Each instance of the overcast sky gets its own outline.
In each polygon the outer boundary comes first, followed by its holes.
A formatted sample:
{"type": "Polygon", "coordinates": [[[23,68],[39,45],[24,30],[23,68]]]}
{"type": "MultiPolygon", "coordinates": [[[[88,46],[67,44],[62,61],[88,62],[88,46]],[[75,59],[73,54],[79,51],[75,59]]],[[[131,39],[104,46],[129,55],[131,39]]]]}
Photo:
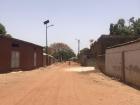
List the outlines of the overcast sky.
{"type": "Polygon", "coordinates": [[[77,50],[77,43],[76,38],[81,40],[81,48],[88,47],[89,45],[89,40],[92,39],[96,39],[102,34],[108,34],[109,32],[109,24],[113,22],[114,24],[119,18],[123,18],[127,20],[131,17],[136,17],[136,18],[140,17],[140,0],[0,0],[0,22],[5,25],[8,33],[10,34],[15,38],[21,39],[27,41],[44,46],[45,44],[45,27],[43,23],[44,20],[49,19],[50,21],[49,25],[54,24],[55,26],[49,28],[48,31],[48,43],[50,44],[54,42],[63,42],[67,44],[76,52],[77,50]]]}

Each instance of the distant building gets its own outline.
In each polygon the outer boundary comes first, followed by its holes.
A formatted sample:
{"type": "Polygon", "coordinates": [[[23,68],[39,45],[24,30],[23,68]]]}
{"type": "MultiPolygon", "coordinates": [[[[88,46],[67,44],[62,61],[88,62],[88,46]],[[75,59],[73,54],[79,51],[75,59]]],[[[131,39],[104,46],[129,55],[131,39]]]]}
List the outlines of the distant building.
{"type": "Polygon", "coordinates": [[[18,70],[28,70],[36,68],[43,66],[43,47],[37,45],[24,41],[13,38],[0,37],[0,70],[1,74],[3,72],[8,72],[18,70]]]}

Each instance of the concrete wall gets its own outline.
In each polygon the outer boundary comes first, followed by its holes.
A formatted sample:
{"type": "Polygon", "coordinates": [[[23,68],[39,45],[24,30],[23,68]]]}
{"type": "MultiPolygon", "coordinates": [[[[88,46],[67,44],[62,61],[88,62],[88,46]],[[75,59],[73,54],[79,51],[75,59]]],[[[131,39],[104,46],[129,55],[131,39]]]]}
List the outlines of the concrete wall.
{"type": "Polygon", "coordinates": [[[130,41],[135,40],[139,38],[140,38],[140,36],[135,36],[131,35],[127,37],[126,36],[118,35],[101,35],[101,37],[91,45],[90,49],[93,54],[93,56],[96,60],[96,67],[102,71],[103,73],[105,69],[105,52],[106,48],[119,44],[125,43],[130,41]]]}
{"type": "Polygon", "coordinates": [[[104,73],[105,69],[105,55],[103,55],[105,54],[101,55],[96,56],[95,60],[96,58],[95,62],[96,60],[96,68],[100,70],[100,71],[104,73]]]}
{"type": "Polygon", "coordinates": [[[117,77],[118,78],[122,80],[127,83],[138,86],[139,88],[140,86],[140,41],[135,42],[134,40],[134,42],[122,45],[117,47],[111,48],[106,50],[106,54],[105,58],[106,56],[105,65],[105,73],[111,76],[117,77]]]}
{"type": "Polygon", "coordinates": [[[95,59],[94,58],[91,58],[87,59],[87,66],[95,66],[95,59]]]}
{"type": "Polygon", "coordinates": [[[81,56],[80,54],[79,60],[80,64],[82,65],[80,66],[95,66],[95,58],[93,58],[93,56],[89,54],[90,55],[86,55],[82,54],[81,56]]]}
{"type": "Polygon", "coordinates": [[[140,50],[137,50],[133,51],[125,52],[125,76],[126,82],[134,84],[139,86],[140,88],[140,50]]]}
{"type": "Polygon", "coordinates": [[[106,73],[111,76],[118,77],[116,78],[122,79],[122,74],[121,69],[122,59],[121,61],[122,57],[122,56],[120,52],[116,53],[111,53],[106,55],[106,60],[105,58],[106,61],[105,62],[106,70],[105,68],[105,73],[106,73]]]}
{"type": "Polygon", "coordinates": [[[79,58],[79,59],[81,66],[87,66],[87,55],[81,54],[79,58]]]}

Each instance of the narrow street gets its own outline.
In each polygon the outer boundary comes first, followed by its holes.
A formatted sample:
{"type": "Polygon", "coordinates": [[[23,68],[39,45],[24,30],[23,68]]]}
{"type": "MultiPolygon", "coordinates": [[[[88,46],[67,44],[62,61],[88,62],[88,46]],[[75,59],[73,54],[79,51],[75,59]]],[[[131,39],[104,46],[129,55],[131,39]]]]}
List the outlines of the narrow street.
{"type": "Polygon", "coordinates": [[[49,67],[45,68],[41,68],[36,70],[23,72],[16,72],[4,74],[0,74],[0,105],[140,105],[140,91],[123,84],[104,75],[98,71],[96,70],[86,72],[86,69],[90,69],[91,68],[87,68],[81,67],[77,65],[73,64],[70,67],[68,64],[64,63],[62,64],[55,64],[49,67]],[[80,72],[80,70],[82,71],[83,70],[85,72],[80,72]]]}

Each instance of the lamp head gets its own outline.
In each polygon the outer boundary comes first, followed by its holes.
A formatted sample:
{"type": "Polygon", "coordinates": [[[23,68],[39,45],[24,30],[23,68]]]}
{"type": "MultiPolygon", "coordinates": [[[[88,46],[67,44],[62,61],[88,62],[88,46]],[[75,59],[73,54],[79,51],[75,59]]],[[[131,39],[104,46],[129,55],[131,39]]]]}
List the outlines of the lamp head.
{"type": "Polygon", "coordinates": [[[44,24],[48,24],[49,22],[49,20],[46,20],[45,22],[44,20],[44,24]]]}

